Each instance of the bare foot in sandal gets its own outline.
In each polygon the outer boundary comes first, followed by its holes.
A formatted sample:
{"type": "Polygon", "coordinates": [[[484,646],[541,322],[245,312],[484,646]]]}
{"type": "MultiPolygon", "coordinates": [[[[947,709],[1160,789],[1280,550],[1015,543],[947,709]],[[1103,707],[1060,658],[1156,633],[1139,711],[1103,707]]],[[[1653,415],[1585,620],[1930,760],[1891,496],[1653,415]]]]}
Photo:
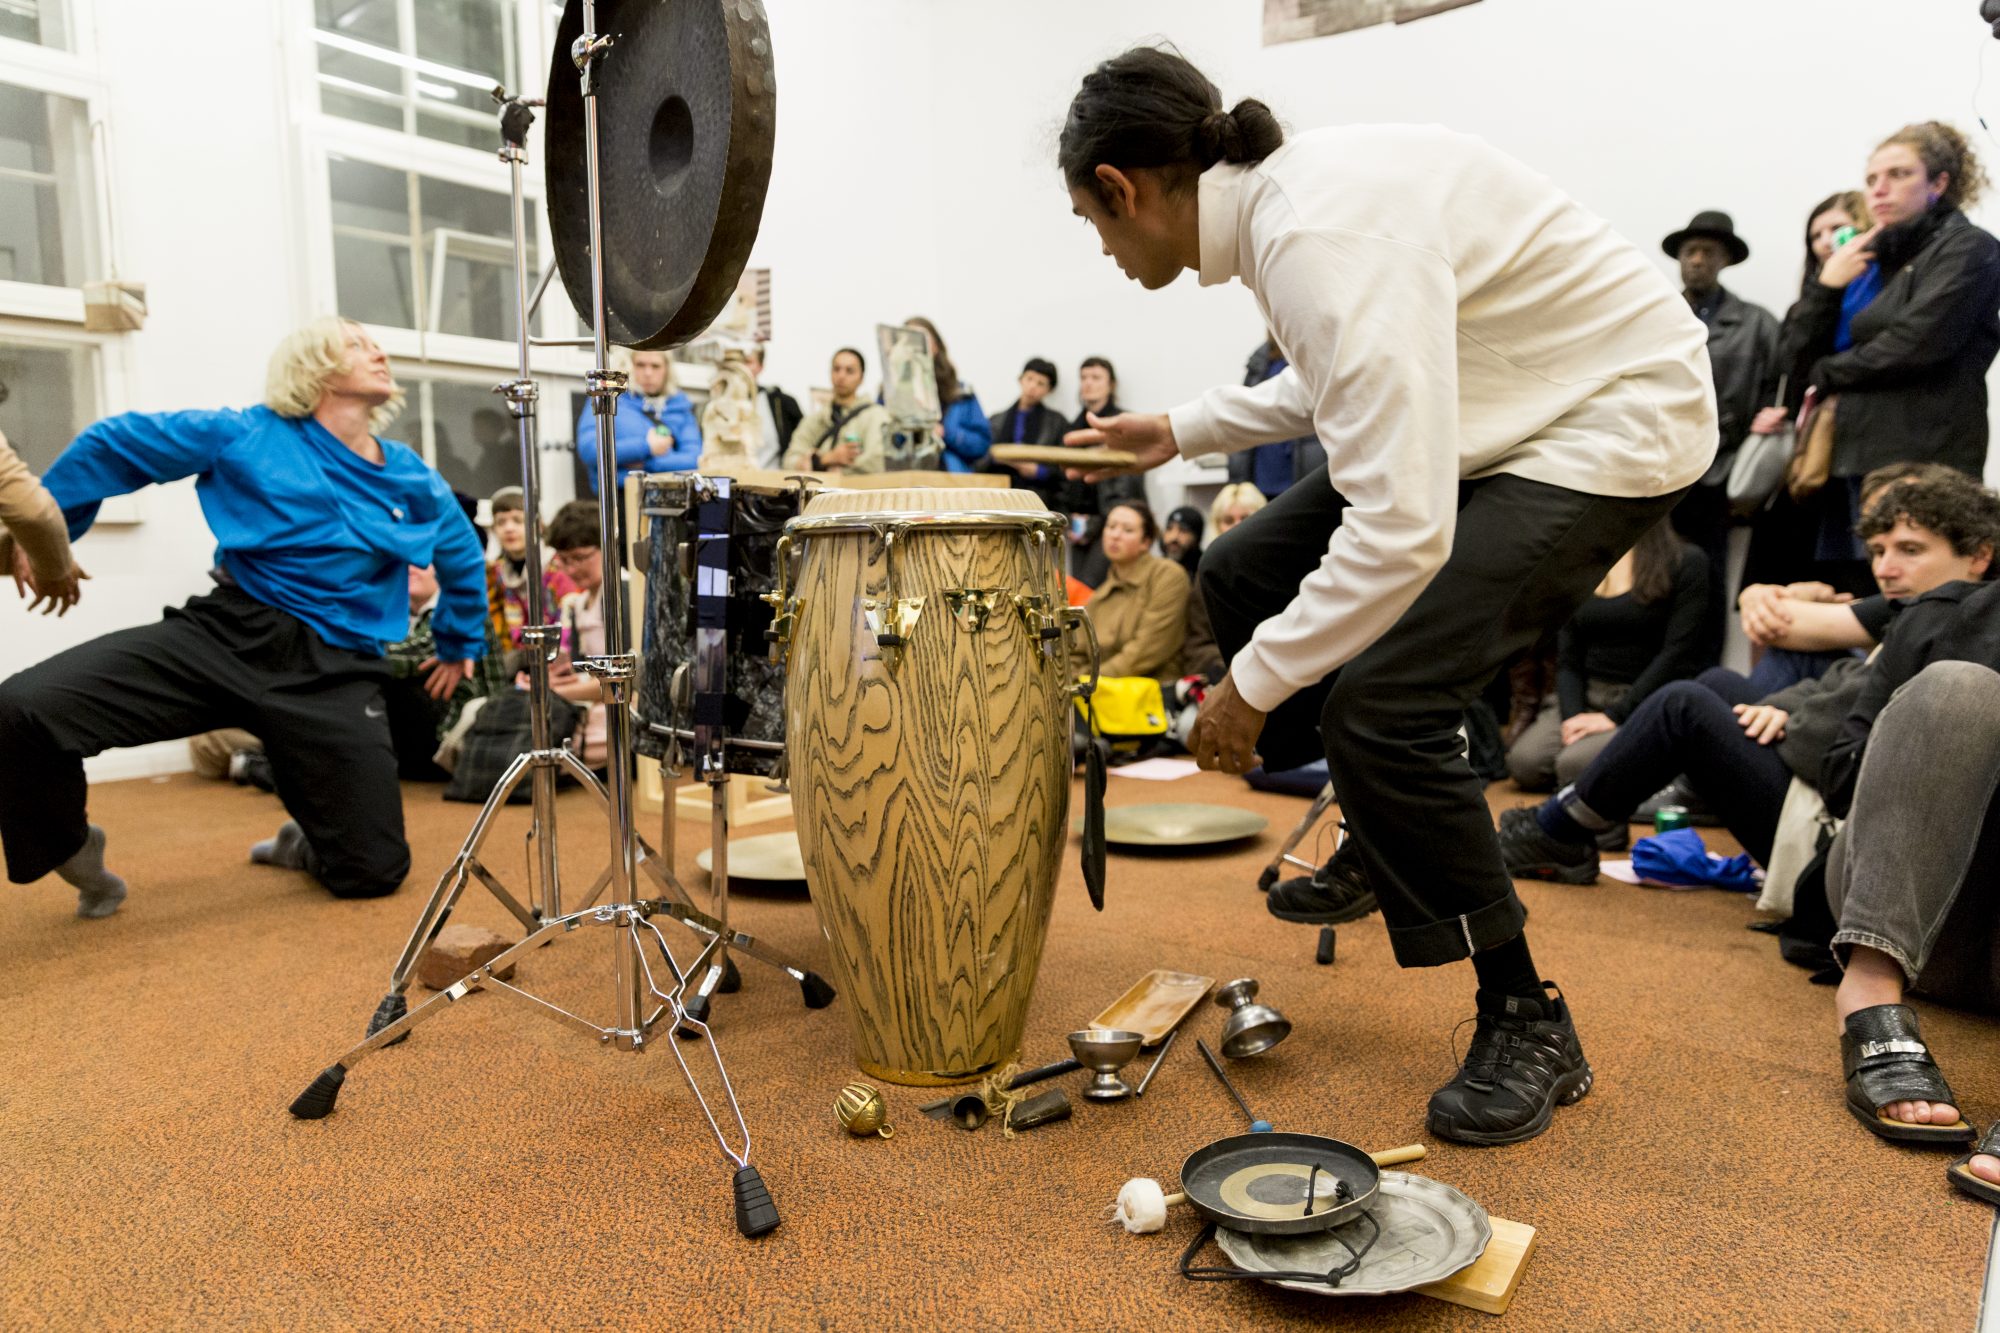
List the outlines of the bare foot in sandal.
{"type": "Polygon", "coordinates": [[[1842,1031],[1843,1071],[1847,1081],[1847,1107],[1857,1120],[1880,1137],[1898,1142],[1969,1145],[1977,1132],[1961,1118],[1951,1091],[1922,1040],[1915,1014],[1901,1004],[1905,980],[1901,965],[1885,953],[1858,945],[1852,946],[1835,1004],[1842,1031]]]}
{"type": "Polygon", "coordinates": [[[1946,1103],[1918,1101],[1900,1101],[1882,1107],[1879,1113],[1886,1118],[1912,1124],[1956,1125],[1961,1118],[1957,1108],[1946,1103]]]}
{"type": "Polygon", "coordinates": [[[2000,1156],[1978,1154],[1971,1157],[1967,1164],[1967,1169],[1977,1177],[1995,1185],[2000,1185],[2000,1156]]]}

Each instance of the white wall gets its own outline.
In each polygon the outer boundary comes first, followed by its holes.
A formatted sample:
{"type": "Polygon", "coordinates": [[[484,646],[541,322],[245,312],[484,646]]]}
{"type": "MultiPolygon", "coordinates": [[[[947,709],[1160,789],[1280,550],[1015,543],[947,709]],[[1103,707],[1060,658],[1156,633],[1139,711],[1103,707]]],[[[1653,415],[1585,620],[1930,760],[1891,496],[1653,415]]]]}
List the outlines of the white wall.
{"type": "MultiPolygon", "coordinates": [[[[1052,162],[1066,100],[1092,63],[1138,42],[1166,35],[1218,83],[1226,100],[1259,96],[1294,130],[1352,121],[1429,121],[1477,133],[1543,171],[1674,272],[1658,241],[1704,207],[1730,211],[1753,256],[1724,279],[1734,291],[1781,314],[1797,295],[1806,209],[1833,190],[1858,186],[1864,160],[1881,137],[1910,120],[1948,118],[1972,134],[2000,175],[2000,148],[1970,114],[1978,60],[2000,57],[1971,0],[1924,0],[1885,7],[1870,0],[1685,0],[1668,6],[1629,0],[1493,0],[1412,24],[1263,48],[1258,0],[1016,0],[1006,5],[943,0],[935,6],[938,61],[952,69],[936,127],[955,169],[939,185],[964,201],[939,228],[940,320],[960,367],[992,411],[1011,400],[1013,380],[1026,355],[1050,355],[1065,377],[1059,398],[1073,406],[1073,370],[1081,356],[1099,352],[1117,363],[1128,406],[1164,409],[1214,383],[1235,382],[1262,332],[1253,302],[1240,287],[1199,290],[1190,274],[1162,293],[1145,294],[1102,257],[1087,225],[1073,218],[1052,162]]],[[[2000,224],[2000,197],[1973,214],[1990,228],[2000,224]]],[[[2000,111],[2000,66],[1983,101],[2000,111]]]]}
{"type": "MultiPolygon", "coordinates": [[[[1867,152],[1890,128],[1935,115],[1976,130],[1970,111],[1977,62],[1992,51],[1969,0],[1883,6],[1858,0],[1682,0],[1672,7],[1627,0],[1494,0],[1419,23],[1264,49],[1259,42],[1261,0],[769,0],[782,108],[770,196],[753,262],[774,269],[777,328],[768,373],[803,399],[838,344],[872,349],[875,323],[931,314],[990,412],[1007,403],[1022,359],[1047,354],[1062,368],[1061,403],[1074,407],[1074,366],[1092,352],[1117,361],[1126,403],[1156,409],[1238,376],[1261,331],[1248,293],[1180,284],[1151,295],[1125,281],[1070,210],[1053,168],[1054,143],[1069,96],[1090,64],[1139,40],[1169,35],[1234,98],[1260,95],[1295,129],[1351,120],[1427,120],[1475,131],[1538,167],[1657,256],[1658,238],[1707,206],[1731,210],[1754,255],[1726,279],[1739,293],[1781,312],[1795,294],[1805,207],[1858,177],[1867,152]],[[1869,59],[1856,41],[1896,57],[1869,59]]],[[[305,209],[285,71],[298,65],[279,10],[307,0],[98,0],[123,273],[148,283],[152,317],[114,353],[112,410],[254,402],[273,340],[310,313],[305,209]]],[[[212,544],[187,482],[147,493],[140,525],[97,528],[79,550],[94,577],[84,603],[65,620],[28,620],[0,597],[0,677],[91,636],[156,619],[160,608],[203,588],[212,544]]],[[[178,746],[102,757],[93,776],[124,775],[180,760],[178,746]]],[[[1983,133],[1978,142],[2000,166],[2000,146],[1983,133]]],[[[2000,74],[1984,101],[2000,108],[2000,74]]]]}

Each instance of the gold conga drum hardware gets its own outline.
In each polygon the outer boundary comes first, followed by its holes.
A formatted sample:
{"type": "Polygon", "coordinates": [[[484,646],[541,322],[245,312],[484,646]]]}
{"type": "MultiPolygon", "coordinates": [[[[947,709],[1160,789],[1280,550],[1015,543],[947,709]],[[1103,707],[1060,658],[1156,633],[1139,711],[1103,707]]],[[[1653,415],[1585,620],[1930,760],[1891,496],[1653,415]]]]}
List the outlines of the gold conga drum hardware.
{"type": "Polygon", "coordinates": [[[930,1085],[974,1080],[1016,1057],[1039,964],[1066,834],[1070,787],[1071,685],[1064,639],[1072,631],[1088,632],[1086,618],[1052,610],[1064,602],[1057,558],[1063,525],[1031,492],[911,489],[822,493],[788,526],[773,593],[772,646],[787,661],[786,730],[800,844],[835,983],[845,996],[861,1070],[892,1083],[930,1085]]]}

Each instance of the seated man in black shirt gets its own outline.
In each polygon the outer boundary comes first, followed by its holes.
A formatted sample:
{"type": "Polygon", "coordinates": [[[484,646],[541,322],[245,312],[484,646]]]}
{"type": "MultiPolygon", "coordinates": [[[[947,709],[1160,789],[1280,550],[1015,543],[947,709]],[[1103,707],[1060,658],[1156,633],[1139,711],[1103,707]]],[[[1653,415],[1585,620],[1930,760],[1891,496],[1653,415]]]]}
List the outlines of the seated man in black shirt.
{"type": "MultiPolygon", "coordinates": [[[[1503,858],[1513,876],[1588,885],[1598,874],[1597,836],[1625,823],[1644,800],[1681,773],[1754,858],[1766,863],[1792,776],[1817,784],[1834,737],[1868,680],[1869,668],[1859,660],[1835,665],[1817,680],[1807,680],[1758,702],[1726,699],[1707,684],[1680,681],[1655,693],[1634,713],[1580,778],[1537,808],[1504,811],[1499,822],[1503,858]]],[[[1984,578],[2000,539],[2000,499],[1956,473],[1947,479],[1903,481],[1881,494],[1856,527],[1869,548],[1882,597],[1828,609],[1845,613],[1874,640],[1885,632],[1896,600],[1914,598],[1951,582],[1984,578]]]]}

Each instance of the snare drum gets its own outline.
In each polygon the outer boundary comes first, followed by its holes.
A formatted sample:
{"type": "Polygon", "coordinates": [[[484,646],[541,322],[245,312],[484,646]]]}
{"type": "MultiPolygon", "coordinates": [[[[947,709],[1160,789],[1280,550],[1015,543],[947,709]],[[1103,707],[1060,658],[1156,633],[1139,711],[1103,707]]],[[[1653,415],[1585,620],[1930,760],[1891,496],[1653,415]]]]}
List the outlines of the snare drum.
{"type": "Polygon", "coordinates": [[[1065,634],[1081,617],[1064,606],[1063,522],[1030,491],[927,489],[823,492],[789,525],[780,549],[777,636],[787,647],[786,722],[794,805],[807,880],[852,1027],[861,1070],[894,1083],[924,1085],[972,1080],[1016,1058],[1043,947],[1060,858],[1066,843],[1071,771],[1071,685],[1065,634]]]}
{"type": "Polygon", "coordinates": [[[725,519],[727,587],[725,643],[727,686],[720,719],[726,735],[722,764],[727,771],[762,776],[781,774],[784,755],[783,666],[771,657],[768,634],[774,613],[763,597],[775,587],[775,556],[786,522],[800,513],[801,487],[757,484],[695,474],[664,474],[643,478],[640,503],[650,541],[635,744],[641,754],[662,759],[677,731],[685,754],[693,738],[692,697],[696,635],[698,571],[702,560],[700,509],[703,503],[717,504],[722,487],[729,492],[719,511],[725,519]],[[688,666],[677,699],[674,680],[688,666]]]}

